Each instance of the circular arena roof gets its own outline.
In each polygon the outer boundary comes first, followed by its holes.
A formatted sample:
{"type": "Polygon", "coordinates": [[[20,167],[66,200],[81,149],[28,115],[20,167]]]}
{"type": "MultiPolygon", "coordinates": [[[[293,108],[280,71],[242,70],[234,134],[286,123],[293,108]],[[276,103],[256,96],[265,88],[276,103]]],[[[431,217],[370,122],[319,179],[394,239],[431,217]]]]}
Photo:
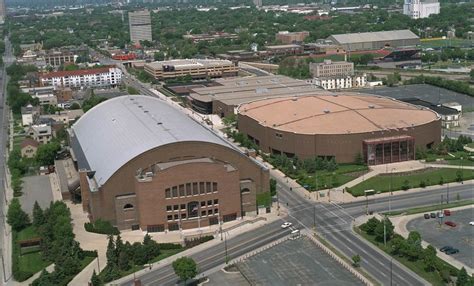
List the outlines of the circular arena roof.
{"type": "Polygon", "coordinates": [[[347,93],[343,95],[329,95],[297,96],[263,99],[240,105],[238,110],[239,114],[252,118],[263,126],[287,132],[302,134],[340,134],[363,133],[388,130],[401,130],[439,120],[438,114],[431,110],[385,97],[347,93]]]}

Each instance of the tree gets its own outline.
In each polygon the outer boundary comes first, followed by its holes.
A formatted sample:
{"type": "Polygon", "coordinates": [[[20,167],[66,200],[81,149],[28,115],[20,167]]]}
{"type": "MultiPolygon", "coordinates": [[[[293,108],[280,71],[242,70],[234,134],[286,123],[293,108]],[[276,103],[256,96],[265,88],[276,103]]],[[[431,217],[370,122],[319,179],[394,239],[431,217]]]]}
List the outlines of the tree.
{"type": "Polygon", "coordinates": [[[275,179],[271,178],[270,181],[270,190],[271,196],[275,196],[277,191],[277,181],[275,179]]]}
{"type": "Polygon", "coordinates": [[[107,262],[107,266],[110,268],[117,266],[117,261],[118,263],[117,257],[118,259],[117,254],[115,248],[114,238],[113,235],[110,235],[109,238],[106,253],[107,262]]]}
{"type": "Polygon", "coordinates": [[[374,235],[377,227],[380,223],[380,221],[374,217],[372,217],[362,226],[362,230],[366,232],[366,233],[370,235],[374,235]]]}
{"type": "Polygon", "coordinates": [[[46,221],[43,211],[39,205],[37,201],[35,201],[32,214],[33,214],[33,225],[37,227],[38,227],[44,224],[46,221]]]}
{"type": "Polygon", "coordinates": [[[157,61],[163,61],[165,59],[165,55],[164,53],[160,51],[161,52],[155,52],[154,55],[154,60],[157,61]]]}
{"type": "Polygon", "coordinates": [[[28,214],[22,210],[21,205],[18,199],[19,198],[13,198],[9,206],[7,214],[7,222],[11,225],[12,229],[16,231],[20,231],[30,224],[30,220],[28,214]]]}
{"type": "Polygon", "coordinates": [[[102,283],[99,276],[96,273],[94,269],[92,276],[91,277],[91,281],[90,281],[92,286],[98,286],[102,285],[102,283]]]}
{"type": "Polygon", "coordinates": [[[427,271],[433,271],[435,270],[436,258],[436,250],[433,246],[429,245],[425,248],[423,252],[423,260],[425,267],[427,271]]]}
{"type": "Polygon", "coordinates": [[[473,80],[474,80],[474,69],[471,69],[470,72],[470,79],[473,80]]]}
{"type": "Polygon", "coordinates": [[[61,148],[60,144],[56,142],[52,141],[52,142],[45,144],[40,145],[37,150],[36,156],[36,160],[39,164],[44,165],[53,165],[54,163],[54,159],[56,158],[56,154],[61,148]]]}
{"type": "Polygon", "coordinates": [[[467,273],[466,269],[464,267],[459,271],[456,282],[456,286],[465,286],[472,285],[471,280],[467,273]]]}
{"type": "Polygon", "coordinates": [[[383,221],[379,223],[378,224],[375,229],[374,232],[376,240],[382,242],[384,241],[384,237],[385,235],[387,242],[391,238],[394,232],[394,227],[390,220],[387,218],[385,218],[384,221],[383,221]],[[385,221],[385,226],[384,228],[384,223],[385,221]]]}
{"type": "Polygon", "coordinates": [[[197,266],[195,262],[192,258],[186,257],[181,257],[174,261],[172,264],[174,270],[176,275],[182,280],[183,280],[185,285],[186,285],[187,280],[194,278],[197,274],[197,266]]]}
{"type": "Polygon", "coordinates": [[[69,108],[70,110],[74,110],[81,109],[81,105],[80,107],[79,103],[75,102],[74,103],[73,102],[69,108]]]}
{"type": "Polygon", "coordinates": [[[352,258],[354,268],[355,267],[359,267],[360,265],[361,259],[360,255],[356,254],[358,255],[354,255],[352,258]]]}

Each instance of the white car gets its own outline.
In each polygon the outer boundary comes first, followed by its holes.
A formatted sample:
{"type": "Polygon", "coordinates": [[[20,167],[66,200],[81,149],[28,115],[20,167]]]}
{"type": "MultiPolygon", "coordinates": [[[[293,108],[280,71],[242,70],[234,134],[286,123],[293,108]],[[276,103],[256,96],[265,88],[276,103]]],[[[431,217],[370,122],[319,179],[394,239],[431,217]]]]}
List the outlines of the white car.
{"type": "Polygon", "coordinates": [[[289,222],[286,222],[282,224],[281,227],[283,229],[285,229],[291,226],[293,224],[289,222]]]}
{"type": "Polygon", "coordinates": [[[474,221],[472,221],[468,223],[472,226],[474,226],[474,221]]]}

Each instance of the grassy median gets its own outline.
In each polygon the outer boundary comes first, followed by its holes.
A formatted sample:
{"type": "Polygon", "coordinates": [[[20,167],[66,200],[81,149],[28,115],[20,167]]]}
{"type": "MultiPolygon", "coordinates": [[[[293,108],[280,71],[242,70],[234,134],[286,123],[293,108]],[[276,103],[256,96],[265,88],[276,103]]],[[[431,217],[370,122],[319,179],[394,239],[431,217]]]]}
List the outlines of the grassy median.
{"type": "Polygon", "coordinates": [[[361,183],[349,188],[350,193],[355,196],[363,196],[365,190],[375,190],[375,192],[387,192],[391,190],[393,191],[437,185],[444,185],[449,182],[456,182],[461,175],[462,180],[469,180],[474,178],[474,172],[473,170],[446,168],[435,169],[437,168],[430,168],[432,169],[419,170],[412,173],[394,173],[393,177],[389,174],[379,175],[368,179],[361,183]]]}

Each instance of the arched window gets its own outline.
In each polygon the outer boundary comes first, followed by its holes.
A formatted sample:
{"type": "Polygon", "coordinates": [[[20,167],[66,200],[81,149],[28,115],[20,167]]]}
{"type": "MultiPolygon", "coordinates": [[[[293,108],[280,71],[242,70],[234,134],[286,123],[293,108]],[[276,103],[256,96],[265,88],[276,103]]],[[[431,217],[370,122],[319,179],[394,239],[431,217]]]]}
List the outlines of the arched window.
{"type": "Polygon", "coordinates": [[[241,190],[241,193],[248,193],[251,191],[247,188],[245,188],[241,190]]]}
{"type": "Polygon", "coordinates": [[[134,206],[132,204],[128,203],[124,205],[123,208],[125,210],[130,210],[134,208],[134,206]]]}

